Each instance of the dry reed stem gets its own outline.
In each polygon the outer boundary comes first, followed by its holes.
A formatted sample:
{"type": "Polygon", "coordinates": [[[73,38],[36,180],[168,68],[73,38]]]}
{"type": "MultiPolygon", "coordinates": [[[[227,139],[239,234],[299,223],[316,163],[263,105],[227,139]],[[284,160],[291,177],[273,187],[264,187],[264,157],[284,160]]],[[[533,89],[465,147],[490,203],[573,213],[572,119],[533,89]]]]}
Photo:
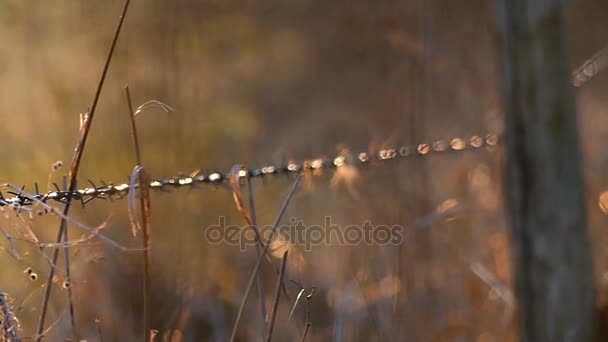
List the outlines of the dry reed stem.
{"type": "Polygon", "coordinates": [[[310,308],[310,303],[317,288],[313,287],[312,287],[309,294],[306,295],[306,301],[307,299],[306,306],[306,322],[305,329],[300,340],[302,342],[304,341],[308,333],[311,326],[312,326],[312,322],[310,308]]]}
{"type": "Polygon", "coordinates": [[[286,210],[291,199],[295,193],[297,187],[302,177],[301,172],[296,178],[289,191],[284,201],[278,214],[265,247],[262,251],[262,255],[258,257],[254,268],[251,275],[238,311],[236,320],[232,332],[230,340],[232,342],[235,340],[240,320],[253,283],[259,271],[263,259],[267,252],[270,245],[271,245],[273,236],[276,232],[282,218],[286,210]]]}
{"type": "Polygon", "coordinates": [[[307,335],[312,324],[310,321],[307,321],[305,328],[305,329],[300,340],[300,342],[306,341],[305,340],[307,335]]]}
{"type": "Polygon", "coordinates": [[[136,165],[142,165],[140,149],[135,120],[135,114],[132,103],[130,92],[128,85],[125,85],[125,91],[128,108],[129,119],[131,127],[131,132],[132,138],[134,145],[134,149],[136,161],[136,165]]]}
{"type": "MultiPolygon", "coordinates": [[[[131,132],[134,144],[135,155],[137,164],[134,169],[133,173],[137,179],[140,201],[140,208],[142,215],[142,244],[144,249],[143,256],[144,279],[143,284],[143,327],[146,342],[154,339],[151,333],[150,326],[150,297],[151,273],[151,218],[152,214],[151,211],[150,190],[148,186],[149,182],[149,178],[142,164],[138,138],[135,120],[135,115],[128,86],[125,86],[126,95],[129,112],[129,118],[131,125],[131,132]]],[[[138,225],[132,214],[131,207],[132,202],[130,200],[130,216],[132,216],[132,228],[135,232],[138,225]]],[[[135,184],[132,177],[131,185],[135,184]]],[[[136,194],[132,190],[130,194],[136,194]]]]}
{"type": "MultiPolygon", "coordinates": [[[[244,169],[242,165],[236,164],[231,170],[230,186],[232,190],[233,198],[237,207],[237,209],[242,215],[249,226],[255,232],[256,246],[256,253],[258,258],[261,256],[262,252],[261,252],[265,245],[261,238],[261,234],[257,226],[257,221],[255,215],[255,209],[253,193],[249,175],[247,177],[250,205],[252,213],[248,212],[243,203],[240,188],[240,177],[239,172],[244,169]]],[[[266,315],[265,300],[260,276],[259,273],[256,277],[256,283],[260,300],[261,311],[264,323],[264,332],[266,332],[267,314],[266,315]]],[[[289,295],[282,281],[281,286],[286,298],[289,300],[289,295]]],[[[270,255],[266,254],[266,257],[269,263],[274,266],[270,255]]],[[[281,273],[279,269],[275,269],[277,276],[281,273]]]]}
{"type": "Polygon", "coordinates": [[[268,333],[266,340],[267,342],[271,342],[273,331],[274,325],[278,308],[278,304],[285,271],[288,254],[288,250],[286,250],[283,255],[283,257],[280,274],[277,280],[277,284],[273,304],[273,309],[271,315],[270,323],[268,333]]]}
{"type": "Polygon", "coordinates": [[[41,333],[39,335],[38,332],[35,336],[31,337],[25,337],[23,338],[28,340],[30,339],[38,341],[40,339],[41,339],[49,334],[59,323],[63,318],[64,314],[65,316],[65,311],[63,311],[55,321],[41,333]]]}
{"type": "MultiPolygon", "coordinates": [[[[300,340],[302,342],[305,338],[311,325],[312,325],[310,314],[310,303],[315,292],[317,287],[310,287],[310,292],[305,295],[306,301],[306,319],[305,328],[300,340]]],[[[293,305],[288,317],[288,324],[292,318],[298,303],[306,291],[306,288],[293,280],[289,280],[294,284],[300,288],[300,290],[293,305]]]]}
{"type": "MultiPolygon", "coordinates": [[[[72,194],[76,188],[76,180],[80,164],[97,106],[115,48],[129,6],[130,0],[125,0],[124,6],[113,38],[93,100],[90,111],[81,123],[80,135],[80,139],[76,147],[72,161],[69,174],[70,179],[69,184],[69,194],[63,212],[63,216],[67,216],[71,205],[72,194]]],[[[52,266],[48,276],[39,319],[38,324],[36,341],[41,341],[52,287],[52,282],[55,270],[52,266]]],[[[67,225],[67,220],[62,217],[57,237],[57,243],[68,240],[67,225]]],[[[68,294],[70,318],[73,334],[76,335],[75,319],[71,287],[68,287],[68,294]]],[[[69,254],[69,250],[65,250],[66,262],[66,281],[70,282],[69,254]]],[[[59,252],[59,248],[53,251],[52,262],[56,266],[59,252]]]]}
{"type": "MultiPolygon", "coordinates": [[[[267,317],[265,300],[265,293],[262,280],[259,274],[256,278],[256,284],[260,306],[261,316],[262,314],[263,327],[262,331],[265,332],[267,328],[267,324],[266,317],[267,317]]],[[[251,218],[253,225],[258,233],[256,236],[261,242],[261,240],[257,224],[257,218],[255,206],[253,188],[251,180],[250,175],[248,175],[247,180],[247,184],[249,196],[249,207],[251,214],[251,218]]],[[[256,255],[258,259],[261,254],[262,248],[259,244],[256,244],[256,255]]]]}
{"type": "Polygon", "coordinates": [[[299,291],[297,296],[288,316],[288,321],[291,321],[292,318],[296,308],[302,296],[306,290],[305,288],[301,288],[301,290],[299,291]]]}

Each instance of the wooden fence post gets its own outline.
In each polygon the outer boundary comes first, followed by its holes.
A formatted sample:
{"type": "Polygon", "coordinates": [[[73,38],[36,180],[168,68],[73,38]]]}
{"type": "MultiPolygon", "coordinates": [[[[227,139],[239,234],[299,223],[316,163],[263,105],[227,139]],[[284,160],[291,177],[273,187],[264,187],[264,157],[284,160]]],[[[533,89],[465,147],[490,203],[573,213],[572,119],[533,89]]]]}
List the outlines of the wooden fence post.
{"type": "Polygon", "coordinates": [[[594,293],[592,260],[587,228],[586,210],[573,90],[570,84],[570,69],[566,25],[561,0],[497,0],[502,40],[503,97],[505,112],[506,166],[506,193],[512,233],[516,295],[518,302],[520,336],[523,341],[588,341],[593,339],[594,309],[594,293]]]}

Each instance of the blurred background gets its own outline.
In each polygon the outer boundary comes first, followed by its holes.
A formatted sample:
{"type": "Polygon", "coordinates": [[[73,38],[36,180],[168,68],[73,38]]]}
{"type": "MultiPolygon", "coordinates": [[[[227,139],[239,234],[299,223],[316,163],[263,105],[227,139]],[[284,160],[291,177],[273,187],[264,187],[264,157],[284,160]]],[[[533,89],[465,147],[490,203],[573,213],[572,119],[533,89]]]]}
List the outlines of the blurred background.
{"type": "MultiPolygon", "coordinates": [[[[152,177],[170,177],[198,170],[226,172],[236,163],[252,166],[338,154],[342,151],[373,151],[385,147],[496,132],[503,128],[499,90],[499,44],[493,0],[293,1],[133,0],[108,75],[81,166],[79,181],[126,182],[135,164],[124,87],[128,83],[136,106],[154,98],[176,109],[171,114],[153,108],[137,117],[143,164],[152,177]]],[[[307,337],[309,341],[392,340],[502,341],[515,339],[508,235],[501,196],[501,148],[436,155],[350,169],[346,178],[331,171],[305,176],[284,218],[297,219],[308,225],[322,224],[328,215],[336,225],[372,223],[405,226],[405,240],[399,245],[314,246],[311,251],[287,242],[273,253],[275,267],[262,263],[264,299],[270,309],[282,249],[290,249],[286,278],[316,290],[309,304],[312,325],[307,337]]],[[[52,164],[61,159],[68,166],[78,137],[79,117],[91,103],[123,0],[42,2],[7,0],[0,2],[0,105],[2,142],[0,180],[32,190],[36,181],[45,190],[49,181],[60,182],[68,167],[52,172],[52,164]]],[[[256,257],[255,250],[205,241],[204,230],[224,216],[228,224],[245,225],[227,188],[203,186],[152,194],[152,326],[163,341],[228,340],[256,257]]],[[[113,340],[142,339],[142,255],[123,252],[96,240],[71,248],[74,299],[79,338],[113,340]]],[[[9,295],[24,336],[34,336],[51,251],[10,237],[31,230],[41,242],[54,240],[60,220],[51,214],[33,219],[6,209],[0,223],[0,289],[9,295]]],[[[577,91],[591,227],[595,245],[597,282],[601,293],[608,283],[605,224],[608,211],[608,160],[605,154],[608,76],[600,75],[577,91]]],[[[608,43],[608,1],[568,1],[573,69],[608,43]]],[[[128,247],[140,247],[140,237],[132,238],[125,200],[92,202],[71,212],[72,217],[92,228],[106,222],[103,233],[128,247]]],[[[293,177],[279,176],[253,181],[259,224],[272,224],[293,177]]],[[[287,319],[300,288],[291,282],[285,282],[290,299],[281,298],[274,335],[277,340],[299,340],[306,323],[307,300],[298,302],[291,321],[287,319]]],[[[47,322],[49,340],[72,339],[62,265],[56,276],[47,322]]],[[[258,292],[253,290],[237,334],[239,340],[259,340],[265,333],[258,292]]],[[[70,227],[72,238],[83,232],[70,227]]]]}

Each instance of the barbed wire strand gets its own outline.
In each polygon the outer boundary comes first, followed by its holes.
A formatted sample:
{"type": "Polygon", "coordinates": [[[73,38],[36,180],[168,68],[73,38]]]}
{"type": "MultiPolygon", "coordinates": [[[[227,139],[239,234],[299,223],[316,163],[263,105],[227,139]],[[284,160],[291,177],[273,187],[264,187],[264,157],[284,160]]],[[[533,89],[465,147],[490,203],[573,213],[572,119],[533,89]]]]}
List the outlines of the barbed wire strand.
{"type": "MultiPolygon", "coordinates": [[[[496,148],[500,141],[500,135],[491,133],[484,135],[474,135],[467,137],[459,137],[447,140],[438,140],[430,144],[404,145],[398,147],[381,149],[374,152],[361,152],[357,154],[341,154],[331,158],[322,157],[300,161],[292,161],[285,164],[269,164],[256,168],[248,168],[244,167],[237,171],[204,173],[199,169],[186,176],[176,176],[168,178],[152,179],[148,184],[150,189],[162,191],[178,188],[193,187],[199,184],[224,185],[229,182],[232,177],[232,172],[238,172],[239,179],[252,178],[263,178],[269,176],[283,174],[296,174],[319,171],[326,169],[335,169],[345,166],[360,166],[383,163],[405,158],[416,158],[439,154],[443,154],[496,148]]],[[[19,188],[10,184],[3,184],[11,189],[7,193],[13,196],[5,197],[0,191],[0,207],[6,206],[19,210],[37,203],[42,204],[46,212],[53,209],[46,204],[50,202],[57,202],[65,205],[69,199],[80,201],[83,206],[95,199],[111,200],[123,198],[140,185],[136,184],[122,183],[116,185],[100,181],[99,185],[88,179],[89,187],[77,189],[72,192],[53,183],[55,190],[43,193],[39,191],[37,185],[34,193],[27,193],[24,187],[19,188]]]]}

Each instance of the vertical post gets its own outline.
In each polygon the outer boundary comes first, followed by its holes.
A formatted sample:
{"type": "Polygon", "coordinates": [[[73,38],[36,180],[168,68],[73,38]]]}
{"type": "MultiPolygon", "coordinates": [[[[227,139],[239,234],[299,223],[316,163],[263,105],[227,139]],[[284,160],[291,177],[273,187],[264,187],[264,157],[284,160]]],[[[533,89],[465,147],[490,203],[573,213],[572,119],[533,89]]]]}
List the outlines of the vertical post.
{"type": "Polygon", "coordinates": [[[587,229],[585,201],[573,90],[569,82],[570,69],[563,8],[560,0],[497,0],[503,43],[503,98],[505,110],[506,168],[506,195],[511,222],[514,253],[515,284],[519,310],[519,326],[522,341],[590,341],[593,336],[594,308],[594,293],[591,252],[587,229]]]}

